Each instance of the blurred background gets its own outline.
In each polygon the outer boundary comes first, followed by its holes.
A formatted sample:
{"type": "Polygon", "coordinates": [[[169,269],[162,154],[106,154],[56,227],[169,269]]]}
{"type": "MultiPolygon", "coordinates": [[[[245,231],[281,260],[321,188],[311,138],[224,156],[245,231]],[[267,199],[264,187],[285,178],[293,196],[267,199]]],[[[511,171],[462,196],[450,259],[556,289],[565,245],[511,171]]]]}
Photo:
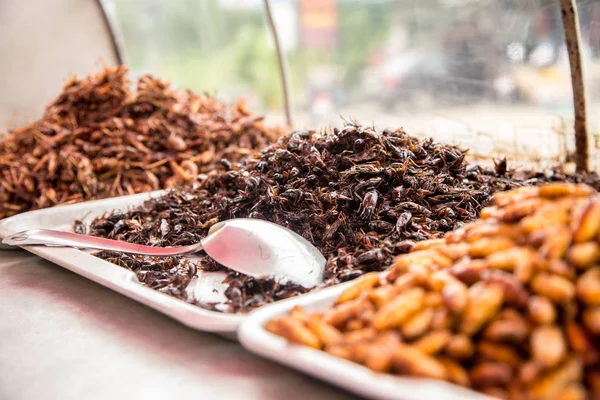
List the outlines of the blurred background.
{"type": "MultiPolygon", "coordinates": [[[[563,160],[572,147],[572,127],[573,109],[569,67],[558,0],[270,0],[271,7],[289,71],[295,127],[340,126],[344,120],[355,120],[381,128],[402,126],[413,135],[426,136],[472,148],[473,157],[488,159],[505,155],[518,162],[552,163],[563,160]]],[[[254,111],[267,113],[271,122],[284,122],[282,87],[275,50],[262,0],[101,0],[102,5],[118,41],[122,59],[136,76],[150,73],[169,79],[178,87],[214,94],[227,102],[242,97],[254,111]]],[[[578,4],[590,101],[589,113],[595,148],[600,148],[600,0],[578,0],[578,4]]]]}
{"type": "MultiPolygon", "coordinates": [[[[572,94],[568,61],[558,0],[271,0],[272,11],[286,58],[290,79],[295,126],[304,127],[323,125],[340,125],[344,119],[352,119],[381,128],[403,126],[413,134],[431,135],[439,139],[472,147],[475,154],[485,158],[506,154],[516,159],[552,162],[571,147],[572,94]]],[[[179,86],[212,93],[229,100],[242,95],[252,108],[283,119],[283,105],[281,84],[273,42],[266,21],[262,0],[106,0],[105,4],[122,36],[126,60],[137,74],[151,72],[170,78],[179,86]]],[[[600,0],[579,0],[578,4],[591,102],[592,130],[597,133],[600,120],[600,0]]]]}

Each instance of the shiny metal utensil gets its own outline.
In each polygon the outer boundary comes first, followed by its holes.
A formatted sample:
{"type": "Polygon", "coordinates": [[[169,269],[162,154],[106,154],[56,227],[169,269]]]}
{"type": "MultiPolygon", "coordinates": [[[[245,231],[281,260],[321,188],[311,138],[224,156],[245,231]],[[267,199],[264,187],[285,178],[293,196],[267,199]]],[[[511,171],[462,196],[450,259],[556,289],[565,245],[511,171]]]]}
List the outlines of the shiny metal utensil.
{"type": "Polygon", "coordinates": [[[188,255],[203,250],[217,262],[235,271],[258,278],[272,277],[282,282],[290,281],[308,288],[313,287],[322,283],[326,260],[320,252],[309,242],[297,234],[281,226],[264,220],[240,218],[223,221],[212,226],[207,235],[201,242],[194,245],[162,248],[135,244],[91,236],[51,230],[29,230],[12,235],[4,239],[2,243],[15,246],[46,245],[44,246],[86,248],[157,257],[188,255]]]}

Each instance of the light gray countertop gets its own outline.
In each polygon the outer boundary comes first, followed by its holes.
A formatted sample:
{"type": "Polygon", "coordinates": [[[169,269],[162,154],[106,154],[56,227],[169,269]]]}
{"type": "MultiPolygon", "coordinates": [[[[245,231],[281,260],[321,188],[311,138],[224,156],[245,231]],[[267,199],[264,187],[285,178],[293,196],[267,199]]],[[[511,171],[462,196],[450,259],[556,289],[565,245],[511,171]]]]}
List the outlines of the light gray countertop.
{"type": "Polygon", "coordinates": [[[352,399],[352,395],[249,353],[238,344],[214,335],[194,331],[155,311],[62,268],[23,251],[0,251],[0,400],[78,399],[250,399],[352,399]]]}

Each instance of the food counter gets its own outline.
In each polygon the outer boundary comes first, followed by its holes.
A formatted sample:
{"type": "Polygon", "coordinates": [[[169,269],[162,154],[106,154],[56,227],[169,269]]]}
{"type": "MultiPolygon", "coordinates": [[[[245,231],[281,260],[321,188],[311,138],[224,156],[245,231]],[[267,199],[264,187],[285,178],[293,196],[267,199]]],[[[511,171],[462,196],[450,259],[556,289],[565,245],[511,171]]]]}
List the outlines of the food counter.
{"type": "Polygon", "coordinates": [[[0,398],[16,400],[41,399],[163,399],[167,398],[226,399],[353,399],[352,395],[247,352],[237,343],[217,336],[192,330],[155,311],[24,251],[0,251],[0,331],[0,398]]]}

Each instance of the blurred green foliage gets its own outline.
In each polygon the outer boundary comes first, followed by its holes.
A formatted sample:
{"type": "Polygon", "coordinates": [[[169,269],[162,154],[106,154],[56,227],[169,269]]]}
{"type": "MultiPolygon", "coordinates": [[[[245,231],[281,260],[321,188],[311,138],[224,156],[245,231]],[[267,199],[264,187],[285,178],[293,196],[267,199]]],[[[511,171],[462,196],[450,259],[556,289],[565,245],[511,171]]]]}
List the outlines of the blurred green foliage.
{"type": "MultiPolygon", "coordinates": [[[[282,104],[281,84],[275,51],[262,7],[248,8],[223,8],[217,0],[114,0],[115,11],[126,46],[125,56],[134,74],[153,73],[171,80],[178,86],[201,92],[209,92],[231,100],[242,93],[251,92],[258,94],[264,109],[280,108],[282,104]]],[[[288,63],[294,100],[298,102],[312,67],[318,65],[343,66],[345,85],[353,82],[366,64],[370,53],[385,42],[393,21],[392,1],[342,1],[338,2],[339,41],[338,48],[331,50],[317,50],[298,47],[288,52],[288,63]]]]}

